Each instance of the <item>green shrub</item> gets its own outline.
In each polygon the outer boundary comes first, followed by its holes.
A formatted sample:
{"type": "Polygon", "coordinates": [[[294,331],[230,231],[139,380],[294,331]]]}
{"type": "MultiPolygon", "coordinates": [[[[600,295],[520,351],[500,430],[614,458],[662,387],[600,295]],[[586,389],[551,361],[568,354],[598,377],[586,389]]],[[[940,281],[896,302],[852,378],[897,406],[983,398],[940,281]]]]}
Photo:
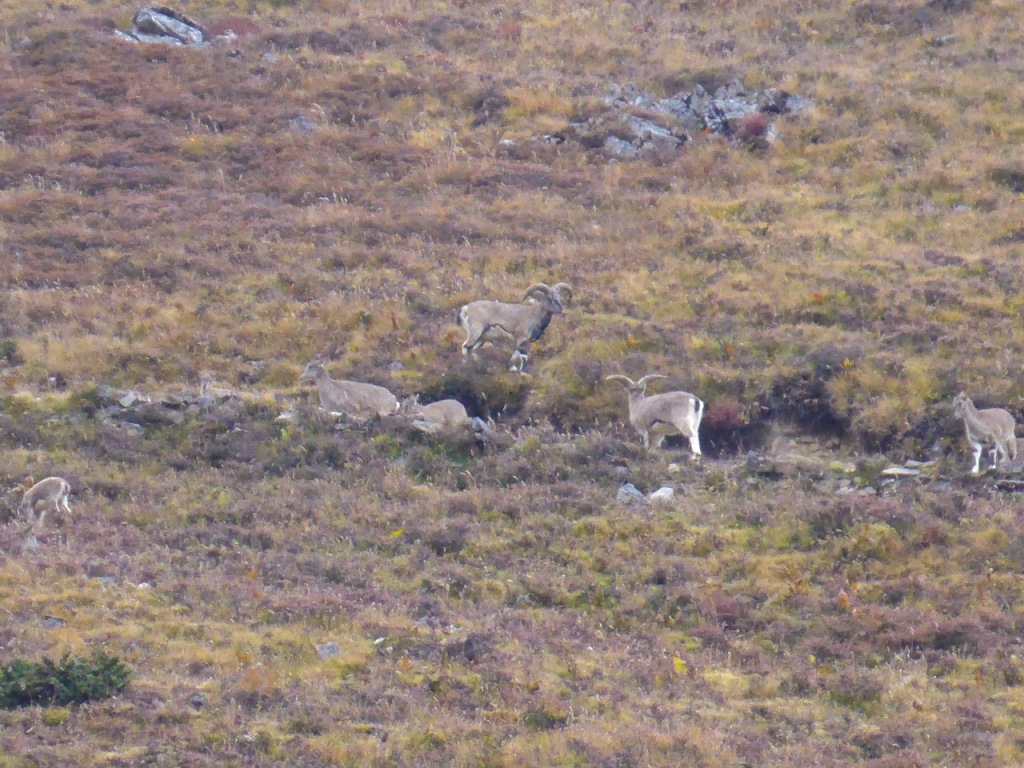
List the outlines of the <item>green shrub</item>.
{"type": "Polygon", "coordinates": [[[70,654],[65,654],[58,664],[45,657],[40,663],[17,658],[13,663],[0,667],[0,708],[9,709],[37,704],[48,705],[64,705],[108,698],[126,687],[131,677],[131,670],[119,660],[102,652],[95,652],[90,658],[72,658],[70,654]]]}

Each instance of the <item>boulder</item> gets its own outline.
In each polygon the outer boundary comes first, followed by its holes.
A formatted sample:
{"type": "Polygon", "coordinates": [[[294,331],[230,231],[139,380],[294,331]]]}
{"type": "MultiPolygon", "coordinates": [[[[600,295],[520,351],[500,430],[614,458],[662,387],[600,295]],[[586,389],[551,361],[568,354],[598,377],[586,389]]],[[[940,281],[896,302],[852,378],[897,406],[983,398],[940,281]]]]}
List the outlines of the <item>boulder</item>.
{"type": "Polygon", "coordinates": [[[675,491],[672,487],[664,486],[651,493],[649,498],[652,502],[661,503],[668,503],[675,499],[675,491]]]}
{"type": "Polygon", "coordinates": [[[643,493],[636,488],[632,483],[626,483],[619,488],[616,498],[618,504],[625,506],[646,506],[647,500],[643,493]]]}
{"type": "Polygon", "coordinates": [[[194,20],[175,10],[161,5],[152,5],[138,11],[132,19],[132,27],[127,30],[116,30],[119,38],[133,42],[156,43],[179,46],[200,46],[209,45],[210,37],[204,28],[194,20]]]}

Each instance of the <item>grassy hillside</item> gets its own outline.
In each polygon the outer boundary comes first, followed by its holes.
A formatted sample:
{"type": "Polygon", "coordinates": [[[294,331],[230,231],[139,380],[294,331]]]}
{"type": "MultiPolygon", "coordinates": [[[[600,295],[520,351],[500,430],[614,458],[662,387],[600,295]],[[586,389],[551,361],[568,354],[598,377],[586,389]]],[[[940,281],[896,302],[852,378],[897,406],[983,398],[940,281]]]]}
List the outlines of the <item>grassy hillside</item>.
{"type": "MultiPolygon", "coordinates": [[[[124,694],[82,707],[35,707],[0,713],[0,765],[1002,766],[1024,763],[1024,674],[1020,567],[1024,533],[1015,498],[968,476],[969,454],[950,404],[959,389],[1024,417],[1020,194],[1024,194],[1024,9],[1010,0],[861,2],[497,3],[189,2],[178,7],[216,33],[232,28],[239,38],[199,50],[117,40],[138,4],[31,0],[0,6],[0,488],[58,473],[73,483],[75,521],[54,516],[36,549],[16,524],[0,529],[0,663],[103,649],[135,670],[124,694]],[[591,141],[562,140],[580,122],[613,136],[623,129],[604,96],[626,83],[660,97],[739,80],[750,89],[780,88],[811,101],[812,109],[775,118],[776,142],[742,142],[700,131],[673,154],[624,162],[591,141]],[[455,396],[497,425],[491,441],[457,433],[424,437],[397,418],[359,425],[329,418],[296,378],[314,354],[328,356],[332,375],[382,383],[400,395],[455,396]],[[509,348],[490,348],[463,364],[455,312],[467,299],[517,299],[535,281],[572,283],[575,302],[535,347],[526,378],[506,373],[509,348]],[[691,466],[684,440],[647,455],[625,421],[625,396],[605,375],[658,373],[706,400],[703,463],[691,466]],[[108,406],[104,386],[160,397],[193,394],[205,369],[236,396],[214,406],[127,416],[108,406]],[[672,503],[631,509],[615,502],[620,484],[677,488],[672,503]],[[938,460],[922,477],[884,485],[878,470],[907,458],[938,460]],[[801,458],[777,473],[746,465],[746,451],[801,458]]],[[[6,493],[0,517],[13,513],[19,494],[6,493]]]]}

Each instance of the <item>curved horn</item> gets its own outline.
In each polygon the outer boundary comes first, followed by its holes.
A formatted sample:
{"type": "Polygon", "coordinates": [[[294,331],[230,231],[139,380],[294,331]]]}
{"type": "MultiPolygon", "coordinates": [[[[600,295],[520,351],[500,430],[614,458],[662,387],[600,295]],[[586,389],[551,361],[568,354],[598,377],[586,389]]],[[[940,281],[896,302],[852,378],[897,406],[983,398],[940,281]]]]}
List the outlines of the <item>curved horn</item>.
{"type": "Polygon", "coordinates": [[[643,386],[649,381],[653,379],[665,379],[669,378],[668,376],[659,374],[648,374],[635,383],[639,386],[643,386]]]}
{"type": "Polygon", "coordinates": [[[524,295],[524,300],[530,297],[532,293],[539,291],[548,297],[552,293],[552,289],[544,283],[535,283],[527,289],[524,295]]]}
{"type": "Polygon", "coordinates": [[[569,283],[561,282],[553,286],[551,290],[559,299],[561,301],[564,293],[566,297],[565,301],[568,302],[572,300],[574,295],[572,287],[569,283]]]}
{"type": "Polygon", "coordinates": [[[612,380],[620,380],[628,382],[628,386],[635,386],[637,382],[635,382],[628,377],[623,375],[619,375],[609,375],[605,377],[605,381],[612,380]]]}

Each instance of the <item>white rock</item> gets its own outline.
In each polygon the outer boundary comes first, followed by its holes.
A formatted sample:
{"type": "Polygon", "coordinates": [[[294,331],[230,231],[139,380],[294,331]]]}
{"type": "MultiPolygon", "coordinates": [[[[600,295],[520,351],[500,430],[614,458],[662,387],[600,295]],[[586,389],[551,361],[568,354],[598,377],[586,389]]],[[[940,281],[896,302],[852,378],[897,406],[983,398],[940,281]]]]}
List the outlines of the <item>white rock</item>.
{"type": "Polygon", "coordinates": [[[671,487],[666,486],[660,488],[656,491],[652,492],[649,497],[653,501],[666,503],[672,501],[675,495],[675,490],[671,487]]]}

